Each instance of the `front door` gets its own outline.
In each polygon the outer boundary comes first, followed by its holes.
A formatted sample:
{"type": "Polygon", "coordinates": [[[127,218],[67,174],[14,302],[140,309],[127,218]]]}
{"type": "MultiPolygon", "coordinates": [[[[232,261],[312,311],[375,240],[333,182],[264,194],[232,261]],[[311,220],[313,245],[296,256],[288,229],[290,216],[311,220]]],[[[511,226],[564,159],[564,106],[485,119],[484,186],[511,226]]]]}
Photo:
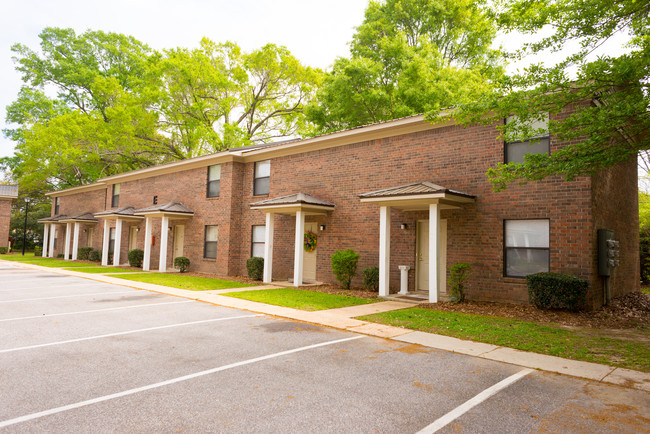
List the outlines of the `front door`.
{"type": "Polygon", "coordinates": [[[129,244],[128,249],[129,251],[133,250],[137,248],[137,227],[135,226],[130,226],[129,231],[129,244]]]}
{"type": "MultiPolygon", "coordinates": [[[[308,281],[316,281],[316,280],[317,247],[311,252],[303,251],[303,280],[308,281]]],[[[314,222],[305,222],[305,232],[311,232],[318,235],[318,223],[314,222]]],[[[317,244],[318,246],[318,239],[317,244]]]]}
{"type": "Polygon", "coordinates": [[[176,225],[174,228],[174,239],[173,254],[173,258],[179,257],[183,256],[184,240],[184,225],[176,225]]]}
{"type": "MultiPolygon", "coordinates": [[[[429,290],[429,220],[419,220],[417,224],[416,261],[416,290],[429,290]]],[[[446,293],[446,279],[447,249],[447,220],[440,220],[440,240],[439,265],[439,293],[443,294],[446,293]]]]}

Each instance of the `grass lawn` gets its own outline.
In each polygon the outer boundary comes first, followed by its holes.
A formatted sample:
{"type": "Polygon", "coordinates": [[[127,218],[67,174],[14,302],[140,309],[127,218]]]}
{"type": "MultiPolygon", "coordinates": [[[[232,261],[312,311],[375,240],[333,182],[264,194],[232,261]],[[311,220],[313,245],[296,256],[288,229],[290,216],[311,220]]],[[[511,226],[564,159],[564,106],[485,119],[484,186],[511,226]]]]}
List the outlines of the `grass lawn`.
{"type": "Polygon", "coordinates": [[[156,273],[135,273],[127,275],[111,276],[117,278],[155,284],[177,288],[197,291],[227,289],[232,288],[249,287],[253,285],[232,281],[193,276],[189,276],[176,274],[156,273]]]}
{"type": "Polygon", "coordinates": [[[73,261],[66,261],[62,259],[36,257],[32,254],[26,254],[24,257],[20,254],[10,254],[0,255],[0,259],[43,266],[48,267],[60,268],[65,267],[92,267],[95,265],[86,263],[73,261]]]}
{"type": "Polygon", "coordinates": [[[221,294],[227,296],[274,305],[294,308],[311,311],[330,309],[351,306],[373,303],[379,300],[374,299],[365,299],[348,296],[325,293],[317,291],[302,290],[290,288],[276,288],[264,290],[245,291],[221,294]]]}
{"type": "Polygon", "coordinates": [[[81,270],[72,267],[68,268],[64,268],[64,270],[77,271],[87,273],[93,273],[97,274],[108,273],[133,273],[139,271],[134,270],[126,269],[115,267],[94,267],[85,267],[81,270]]]}
{"type": "Polygon", "coordinates": [[[570,330],[551,324],[545,325],[513,319],[454,312],[438,311],[420,308],[407,309],[359,317],[358,319],[444,335],[459,338],[509,347],[521,350],[578,360],[612,365],[646,372],[650,372],[650,341],[638,342],[621,338],[598,336],[593,330],[583,329],[570,330]]]}
{"type": "Polygon", "coordinates": [[[646,294],[649,294],[650,296],[650,287],[642,287],[641,289],[641,293],[642,292],[646,294]]]}

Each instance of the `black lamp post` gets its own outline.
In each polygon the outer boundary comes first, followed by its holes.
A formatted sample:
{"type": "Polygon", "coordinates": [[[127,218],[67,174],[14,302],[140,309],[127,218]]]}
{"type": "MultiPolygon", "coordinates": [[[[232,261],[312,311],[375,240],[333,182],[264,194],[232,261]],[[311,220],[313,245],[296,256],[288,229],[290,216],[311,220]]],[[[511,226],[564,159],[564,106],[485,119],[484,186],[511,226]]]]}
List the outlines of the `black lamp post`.
{"type": "Polygon", "coordinates": [[[22,256],[26,255],[25,254],[26,244],[26,235],[27,221],[28,207],[30,200],[29,196],[24,198],[26,204],[25,213],[24,226],[23,241],[22,252],[22,256]]]}

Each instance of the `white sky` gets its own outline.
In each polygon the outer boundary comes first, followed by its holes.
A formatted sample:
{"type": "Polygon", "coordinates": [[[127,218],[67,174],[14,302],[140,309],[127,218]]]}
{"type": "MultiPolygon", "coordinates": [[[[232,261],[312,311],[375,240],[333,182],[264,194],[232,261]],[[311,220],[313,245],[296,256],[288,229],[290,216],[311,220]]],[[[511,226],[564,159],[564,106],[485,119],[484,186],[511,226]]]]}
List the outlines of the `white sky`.
{"type": "MultiPolygon", "coordinates": [[[[14,43],[21,43],[35,50],[39,48],[38,34],[46,27],[72,28],[79,34],[89,29],[128,34],[156,49],[197,46],[202,36],[217,42],[234,41],[247,51],[272,43],[285,46],[305,65],[327,69],[337,56],[349,56],[348,43],[352,37],[355,27],[361,24],[368,0],[330,0],[324,1],[302,0],[175,0],[1,0],[3,21],[0,30],[0,129],[5,128],[5,108],[14,101],[22,83],[19,73],[15,71],[10,48],[14,43]]],[[[13,154],[13,143],[0,135],[0,157],[13,154]]]]}

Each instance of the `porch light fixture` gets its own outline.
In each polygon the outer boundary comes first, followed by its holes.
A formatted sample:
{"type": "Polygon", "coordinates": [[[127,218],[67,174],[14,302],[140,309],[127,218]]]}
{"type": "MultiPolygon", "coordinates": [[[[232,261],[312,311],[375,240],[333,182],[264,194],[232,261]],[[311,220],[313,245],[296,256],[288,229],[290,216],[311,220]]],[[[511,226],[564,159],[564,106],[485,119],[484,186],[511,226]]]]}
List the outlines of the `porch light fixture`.
{"type": "Polygon", "coordinates": [[[400,229],[405,230],[409,229],[408,228],[408,224],[407,223],[403,223],[400,225],[400,229]]]}
{"type": "Polygon", "coordinates": [[[326,225],[323,224],[319,226],[320,231],[324,231],[326,229],[326,225]]]}
{"type": "Polygon", "coordinates": [[[140,231],[140,227],[136,227],[136,232],[139,232],[140,231]]]}

